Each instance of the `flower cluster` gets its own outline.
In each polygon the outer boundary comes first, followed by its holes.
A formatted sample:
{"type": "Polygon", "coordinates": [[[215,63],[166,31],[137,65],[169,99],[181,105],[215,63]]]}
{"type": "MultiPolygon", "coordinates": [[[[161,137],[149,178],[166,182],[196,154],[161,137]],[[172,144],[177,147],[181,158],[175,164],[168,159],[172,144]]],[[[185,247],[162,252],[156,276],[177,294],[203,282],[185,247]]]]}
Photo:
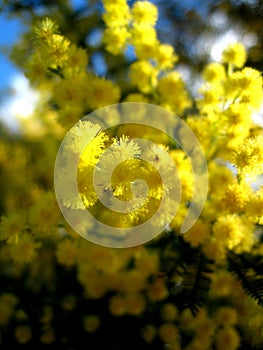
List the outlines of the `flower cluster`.
{"type": "MultiPolygon", "coordinates": [[[[192,98],[181,75],[175,65],[179,59],[171,45],[160,42],[155,27],[158,17],[158,7],[147,1],[134,1],[131,6],[127,0],[104,0],[102,18],[105,24],[101,50],[105,56],[124,57],[131,48],[137,58],[126,66],[123,80],[113,79],[110,75],[98,76],[89,63],[90,52],[65,36],[52,19],[46,17],[33,25],[30,33],[32,47],[23,66],[27,77],[42,97],[31,120],[11,143],[6,137],[0,140],[1,201],[0,242],[0,347],[8,348],[52,346],[56,348],[82,348],[84,343],[93,348],[103,347],[106,340],[109,350],[122,348],[186,350],[236,349],[248,347],[261,350],[263,343],[262,283],[263,245],[262,235],[263,215],[263,188],[252,183],[263,171],[263,128],[254,122],[253,115],[260,110],[263,100],[261,72],[245,66],[246,52],[241,42],[231,45],[224,50],[221,62],[208,64],[203,70],[198,97],[192,98]],[[135,110],[135,124],[124,124],[102,131],[103,120],[89,121],[81,118],[89,112],[123,101],[155,104],[177,114],[193,131],[202,146],[207,162],[209,174],[208,196],[201,215],[186,233],[179,233],[194,193],[199,188],[194,179],[191,161],[184,150],[164,133],[136,122],[140,117],[140,110],[135,110]],[[77,234],[61,215],[54,193],[53,172],[56,155],[62,140],[69,128],[64,147],[59,199],[67,211],[88,211],[104,224],[112,226],[112,236],[116,227],[125,228],[143,224],[157,211],[162,200],[177,190],[172,177],[175,168],[180,179],[181,199],[177,212],[160,236],[146,244],[123,249],[109,248],[93,244],[77,234]],[[77,163],[76,177],[79,196],[72,195],[72,175],[70,166],[77,163]],[[134,139],[155,140],[146,149],[134,139]],[[109,211],[99,200],[103,194],[109,202],[109,211]],[[144,184],[137,179],[141,179],[148,185],[148,193],[144,194],[144,184]],[[169,186],[165,186],[160,175],[164,174],[169,186]],[[109,180],[109,168],[114,170],[109,180]],[[96,185],[93,177],[97,170],[96,185]],[[125,211],[120,210],[126,202],[125,211]]],[[[106,112],[103,118],[117,125],[120,115],[106,112]]],[[[170,213],[173,202],[166,201],[165,214],[170,213]]],[[[162,211],[154,225],[164,225],[162,211]]],[[[86,226],[87,233],[93,228],[86,226]]]]}

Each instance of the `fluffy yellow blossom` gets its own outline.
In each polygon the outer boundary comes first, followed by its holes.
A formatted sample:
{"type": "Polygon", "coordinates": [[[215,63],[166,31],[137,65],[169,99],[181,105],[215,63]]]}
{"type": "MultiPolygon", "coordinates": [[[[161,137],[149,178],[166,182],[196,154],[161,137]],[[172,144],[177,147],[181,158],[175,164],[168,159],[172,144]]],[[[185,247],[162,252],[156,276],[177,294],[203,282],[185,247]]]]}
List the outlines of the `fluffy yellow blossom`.
{"type": "Polygon", "coordinates": [[[239,346],[240,342],[240,337],[238,333],[235,328],[228,326],[227,326],[220,330],[216,336],[216,350],[223,350],[227,348],[227,349],[232,350],[237,350],[239,346]]]}
{"type": "Polygon", "coordinates": [[[162,278],[157,278],[148,288],[147,294],[151,301],[152,300],[157,301],[162,300],[166,298],[168,294],[168,291],[164,281],[162,278]]]}
{"type": "Polygon", "coordinates": [[[15,307],[18,303],[18,298],[14,295],[10,293],[2,293],[4,294],[0,294],[0,326],[3,326],[7,325],[11,318],[13,314],[15,307]]]}
{"type": "Polygon", "coordinates": [[[142,294],[136,293],[130,293],[125,296],[126,313],[131,315],[138,316],[142,314],[145,309],[146,305],[146,301],[144,296],[142,294]]]}
{"type": "Polygon", "coordinates": [[[64,265],[65,266],[69,267],[73,266],[76,262],[76,260],[78,252],[76,244],[73,240],[67,239],[60,242],[59,243],[56,254],[57,259],[59,263],[64,265]]]}
{"type": "Polygon", "coordinates": [[[47,69],[47,65],[44,61],[40,53],[39,52],[35,52],[32,56],[31,60],[25,63],[25,75],[33,85],[39,87],[43,86],[43,84],[48,84],[48,80],[46,75],[47,69]]]}
{"type": "Polygon", "coordinates": [[[125,99],[125,102],[137,102],[148,103],[149,101],[147,97],[142,94],[138,93],[133,93],[129,94],[125,99]]]}
{"type": "Polygon", "coordinates": [[[202,250],[207,257],[214,260],[218,262],[222,262],[226,257],[226,249],[223,243],[223,242],[217,240],[216,238],[212,237],[207,241],[205,241],[202,245],[202,250]]]}
{"type": "Polygon", "coordinates": [[[41,246],[41,242],[35,242],[30,235],[24,232],[21,236],[18,241],[10,246],[10,255],[14,261],[21,264],[25,264],[29,263],[35,259],[38,256],[37,251],[41,246]]]}
{"type": "Polygon", "coordinates": [[[161,96],[168,101],[173,100],[175,94],[178,94],[178,91],[180,91],[184,89],[184,83],[181,74],[175,71],[172,72],[167,74],[160,78],[158,82],[158,92],[159,90],[161,96]]]}
{"type": "Polygon", "coordinates": [[[68,133],[65,142],[66,142],[65,149],[67,149],[65,155],[67,158],[67,151],[69,150],[77,154],[81,154],[81,159],[85,164],[90,165],[95,165],[99,156],[103,152],[105,145],[105,143],[108,139],[104,132],[101,132],[101,127],[99,124],[95,124],[85,120],[81,120],[73,126],[68,133]]]}
{"type": "Polygon", "coordinates": [[[133,63],[130,67],[130,79],[132,84],[138,87],[140,91],[144,93],[148,93],[152,91],[157,82],[157,72],[155,68],[150,62],[143,60],[133,63]]]}
{"type": "Polygon", "coordinates": [[[24,230],[26,222],[26,219],[24,214],[20,212],[15,212],[10,213],[8,217],[4,216],[1,217],[0,228],[0,239],[9,242],[7,243],[12,243],[17,242],[22,231],[24,230]]]}
{"type": "Polygon", "coordinates": [[[121,283],[118,287],[118,290],[125,293],[133,293],[138,292],[144,290],[147,286],[147,279],[149,275],[148,274],[146,275],[141,273],[141,270],[137,269],[132,270],[128,271],[127,272],[126,270],[124,274],[120,274],[121,279],[121,283]]]}
{"type": "Polygon", "coordinates": [[[231,159],[233,163],[237,168],[240,175],[248,175],[248,176],[260,174],[263,172],[263,136],[257,136],[253,138],[248,138],[245,142],[238,147],[234,153],[231,159]]]}
{"type": "Polygon", "coordinates": [[[81,120],[71,128],[66,137],[64,142],[64,146],[62,152],[62,156],[64,159],[65,166],[58,170],[57,177],[57,194],[66,207],[84,210],[87,207],[94,205],[98,199],[92,181],[93,177],[94,165],[98,162],[99,156],[103,153],[108,137],[104,132],[101,132],[101,128],[99,124],[95,124],[88,121],[83,121],[81,120]],[[79,189],[79,195],[75,196],[75,187],[74,176],[72,176],[72,162],[76,162],[78,155],[80,157],[77,169],[77,181],[79,189]]]}
{"type": "Polygon", "coordinates": [[[33,31],[35,36],[35,40],[40,43],[47,43],[47,41],[51,38],[53,34],[57,34],[58,32],[58,26],[49,18],[44,18],[41,22],[36,24],[33,28],[33,31]]]}
{"type": "MultiPolygon", "coordinates": [[[[225,110],[223,115],[225,119],[224,132],[225,136],[227,136],[228,140],[226,145],[229,150],[233,150],[236,146],[244,141],[244,139],[249,138],[250,134],[249,130],[252,125],[252,120],[251,116],[252,112],[250,107],[245,104],[241,103],[237,103],[235,104],[231,104],[227,110],[225,110]]],[[[229,151],[226,152],[229,153],[229,151]]]]}
{"type": "Polygon", "coordinates": [[[177,56],[174,52],[174,48],[171,45],[167,44],[161,44],[157,46],[157,48],[156,53],[154,57],[156,57],[156,61],[158,65],[161,69],[171,69],[173,68],[175,63],[178,61],[178,57],[177,56]]]}
{"type": "Polygon", "coordinates": [[[223,208],[231,213],[240,212],[244,212],[248,203],[250,195],[251,195],[251,189],[249,185],[243,182],[240,184],[236,183],[229,185],[228,186],[226,191],[223,195],[221,199],[223,208]]]}
{"type": "Polygon", "coordinates": [[[24,344],[28,343],[31,339],[32,335],[32,331],[30,326],[26,325],[19,325],[21,326],[17,326],[14,331],[14,335],[18,343],[23,344],[24,344]]]}
{"type": "Polygon", "coordinates": [[[124,297],[120,295],[116,295],[112,297],[111,298],[109,302],[109,309],[111,313],[115,316],[123,316],[126,312],[126,303],[124,297]]]}
{"type": "Polygon", "coordinates": [[[50,327],[48,327],[44,329],[43,332],[40,337],[40,342],[44,344],[52,344],[55,340],[56,339],[54,329],[50,327]]]}
{"type": "Polygon", "coordinates": [[[262,225],[263,221],[263,186],[261,186],[261,188],[257,191],[253,192],[250,197],[248,203],[246,207],[246,213],[251,221],[262,225]]]}
{"type": "Polygon", "coordinates": [[[209,63],[205,68],[203,72],[203,77],[206,81],[210,83],[214,83],[219,82],[225,79],[226,74],[224,66],[218,63],[209,63]]]}
{"type": "Polygon", "coordinates": [[[49,59],[51,68],[55,68],[62,67],[68,58],[68,51],[70,43],[70,41],[63,36],[58,34],[54,34],[48,39],[47,44],[47,48],[46,57],[49,59]]]}
{"type": "Polygon", "coordinates": [[[87,96],[86,91],[87,87],[90,83],[87,78],[87,75],[83,73],[74,73],[68,71],[64,79],[58,81],[55,87],[54,96],[54,100],[58,105],[59,107],[64,108],[65,104],[69,107],[71,105],[75,105],[76,103],[79,105],[83,105],[85,100],[87,96]]]}
{"type": "Polygon", "coordinates": [[[38,232],[44,233],[54,237],[57,227],[61,217],[54,193],[50,192],[46,192],[41,197],[41,201],[30,207],[29,214],[29,218],[28,220],[30,224],[38,232]]]}
{"type": "Polygon", "coordinates": [[[119,54],[123,52],[130,37],[131,36],[129,32],[126,27],[111,27],[106,29],[104,32],[103,41],[106,47],[106,50],[112,54],[115,55],[119,54]]]}
{"type": "Polygon", "coordinates": [[[99,328],[100,324],[100,318],[96,315],[86,315],[83,320],[83,328],[89,333],[94,333],[99,328]]]}
{"type": "Polygon", "coordinates": [[[52,320],[54,316],[54,312],[51,306],[47,305],[44,305],[43,308],[43,310],[41,318],[39,320],[40,323],[44,325],[49,325],[52,320]]]}
{"type": "Polygon", "coordinates": [[[230,249],[236,248],[244,243],[245,245],[242,249],[246,250],[250,248],[253,241],[253,231],[251,225],[246,221],[245,217],[241,217],[237,215],[233,214],[229,214],[227,215],[219,217],[213,227],[214,236],[216,240],[217,240],[226,246],[230,249]]]}
{"type": "Polygon", "coordinates": [[[136,269],[146,276],[154,275],[158,271],[159,265],[159,257],[157,253],[146,250],[138,252],[139,253],[135,255],[135,259],[134,264],[136,269]]]}
{"type": "Polygon", "coordinates": [[[223,326],[234,325],[237,323],[238,319],[238,315],[236,310],[232,307],[222,307],[218,309],[214,317],[215,322],[218,324],[223,326]]]}
{"type": "Polygon", "coordinates": [[[190,106],[190,102],[188,94],[185,88],[185,84],[179,72],[173,71],[161,77],[158,82],[157,88],[160,94],[161,99],[164,104],[166,103],[171,106],[170,108],[175,112],[182,112],[185,108],[190,106]]]}
{"type": "Polygon", "coordinates": [[[147,324],[149,325],[146,325],[142,328],[141,333],[142,338],[146,341],[145,342],[149,344],[153,342],[153,341],[156,336],[157,331],[155,327],[153,325],[147,324]]]}
{"type": "Polygon", "coordinates": [[[211,295],[219,297],[228,297],[232,295],[234,290],[239,288],[240,290],[240,284],[236,281],[234,276],[227,271],[222,271],[219,270],[216,275],[212,275],[212,282],[210,291],[211,295]]]}
{"type": "Polygon", "coordinates": [[[115,4],[117,3],[107,4],[105,2],[104,7],[105,7],[107,12],[102,15],[102,17],[107,27],[117,27],[126,26],[128,23],[130,16],[128,4],[124,3],[121,5],[115,4]]]}
{"type": "Polygon", "coordinates": [[[75,71],[79,71],[83,69],[85,70],[87,68],[88,62],[88,54],[86,50],[82,48],[80,48],[72,44],[69,48],[68,55],[68,59],[67,61],[68,67],[66,68],[75,71]]]}
{"type": "Polygon", "coordinates": [[[104,78],[95,77],[90,80],[90,83],[86,91],[86,96],[88,105],[93,109],[97,109],[106,106],[119,102],[120,96],[120,90],[118,86],[111,81],[104,78]]]}
{"type": "Polygon", "coordinates": [[[161,311],[161,316],[162,320],[167,321],[174,321],[178,316],[178,310],[176,306],[172,303],[166,303],[162,306],[161,311]]]}
{"type": "Polygon", "coordinates": [[[148,1],[138,1],[134,3],[134,4],[131,11],[133,16],[133,19],[136,24],[139,24],[145,26],[152,26],[156,23],[158,15],[158,10],[155,5],[148,1]]]}
{"type": "Polygon", "coordinates": [[[250,109],[259,110],[262,104],[263,91],[262,90],[262,78],[260,72],[254,69],[249,67],[245,67],[242,71],[236,71],[229,76],[224,82],[225,94],[229,99],[236,103],[241,103],[250,107],[250,109]]]}
{"type": "Polygon", "coordinates": [[[224,50],[222,56],[222,61],[225,63],[230,63],[239,68],[243,67],[244,64],[246,60],[246,51],[244,45],[240,43],[235,43],[230,45],[229,46],[229,47],[224,50]]]}
{"type": "Polygon", "coordinates": [[[193,247],[196,247],[203,243],[206,239],[207,240],[210,234],[210,228],[209,224],[200,220],[199,220],[195,222],[195,223],[184,235],[185,240],[189,242],[193,247]]]}
{"type": "Polygon", "coordinates": [[[132,38],[132,42],[135,47],[135,51],[139,53],[140,56],[148,56],[145,54],[143,55],[143,51],[150,48],[151,47],[157,46],[157,34],[154,28],[150,27],[135,26],[132,30],[131,32],[132,38]]]}
{"type": "Polygon", "coordinates": [[[175,338],[178,334],[178,330],[176,326],[172,323],[170,323],[166,322],[168,323],[163,323],[159,328],[157,332],[158,332],[158,335],[163,342],[167,344],[168,344],[172,343],[175,338]]]}
{"type": "Polygon", "coordinates": [[[217,112],[222,105],[222,91],[223,91],[222,87],[218,85],[214,86],[214,84],[212,87],[205,85],[204,85],[199,88],[199,92],[202,96],[201,98],[197,100],[197,104],[200,109],[202,109],[202,112],[205,113],[217,112]]]}

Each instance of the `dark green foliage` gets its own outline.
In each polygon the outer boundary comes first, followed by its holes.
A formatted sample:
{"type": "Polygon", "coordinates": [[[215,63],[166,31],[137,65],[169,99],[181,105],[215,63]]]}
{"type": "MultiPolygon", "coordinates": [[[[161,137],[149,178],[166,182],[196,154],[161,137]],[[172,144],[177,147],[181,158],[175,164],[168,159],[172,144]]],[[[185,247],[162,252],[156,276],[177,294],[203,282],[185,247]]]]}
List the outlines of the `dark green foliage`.
{"type": "Polygon", "coordinates": [[[189,308],[194,316],[198,310],[207,300],[207,294],[210,288],[211,280],[209,275],[213,272],[213,261],[208,259],[201,251],[199,248],[194,248],[192,247],[180,237],[173,238],[174,242],[168,253],[166,250],[166,256],[163,257],[163,271],[167,274],[168,283],[171,289],[171,300],[173,301],[183,309],[189,308]],[[180,278],[177,283],[176,278],[180,278]]]}
{"type": "Polygon", "coordinates": [[[254,255],[250,253],[238,254],[232,253],[234,252],[229,252],[228,256],[228,260],[229,270],[233,272],[237,278],[241,281],[243,287],[247,294],[255,299],[259,305],[263,306],[263,257],[259,255],[254,255]]]}

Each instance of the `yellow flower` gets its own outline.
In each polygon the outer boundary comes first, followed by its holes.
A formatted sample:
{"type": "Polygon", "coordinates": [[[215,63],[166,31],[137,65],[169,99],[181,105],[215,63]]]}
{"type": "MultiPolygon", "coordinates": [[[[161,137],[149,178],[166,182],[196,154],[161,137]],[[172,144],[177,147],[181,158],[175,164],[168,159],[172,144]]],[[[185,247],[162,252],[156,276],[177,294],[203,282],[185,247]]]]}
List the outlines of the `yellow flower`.
{"type": "Polygon", "coordinates": [[[47,51],[45,56],[50,62],[50,66],[53,68],[63,67],[68,58],[68,51],[70,43],[70,41],[63,36],[58,34],[53,34],[49,39],[48,37],[47,46],[47,51]]]}
{"type": "Polygon", "coordinates": [[[157,88],[159,92],[162,103],[170,105],[171,110],[177,113],[182,112],[185,108],[190,106],[190,101],[189,96],[185,88],[185,84],[179,72],[173,71],[161,77],[158,82],[157,88]]]}
{"type": "Polygon", "coordinates": [[[4,294],[0,294],[0,326],[4,326],[7,325],[11,318],[12,317],[15,306],[18,304],[18,299],[14,294],[8,293],[2,293],[4,294]]]}
{"type": "Polygon", "coordinates": [[[161,44],[157,46],[156,55],[153,57],[156,59],[158,66],[162,69],[169,69],[173,68],[174,64],[178,61],[178,57],[177,56],[174,52],[174,48],[171,45],[167,44],[161,44]]]}
{"type": "Polygon", "coordinates": [[[148,98],[143,95],[139,93],[132,93],[126,96],[128,97],[125,98],[125,102],[138,102],[147,103],[149,102],[148,98]]]}
{"type": "Polygon", "coordinates": [[[24,213],[14,211],[7,216],[9,217],[3,216],[1,217],[0,228],[0,240],[8,241],[6,242],[8,243],[12,243],[17,242],[21,234],[25,227],[26,219],[24,213]]]}
{"type": "Polygon", "coordinates": [[[68,55],[67,66],[68,64],[67,68],[72,70],[75,71],[79,71],[84,70],[87,68],[88,62],[88,55],[86,50],[82,48],[80,48],[72,44],[69,48],[68,55]]]}
{"type": "Polygon", "coordinates": [[[230,325],[234,325],[237,323],[238,317],[237,311],[232,307],[220,307],[217,311],[214,317],[215,322],[220,325],[226,326],[230,325]]]}
{"type": "Polygon", "coordinates": [[[81,72],[79,73],[75,73],[71,71],[67,70],[64,78],[57,82],[54,91],[54,100],[60,108],[68,107],[72,105],[80,105],[78,106],[84,105],[86,98],[86,90],[89,83],[88,79],[86,74],[81,72]]]}
{"type": "Polygon", "coordinates": [[[178,310],[176,306],[172,303],[166,303],[162,306],[161,311],[161,316],[162,320],[167,321],[173,321],[177,318],[178,314],[178,310]]]}
{"type": "Polygon", "coordinates": [[[120,295],[116,295],[112,297],[111,298],[109,301],[109,309],[112,315],[117,316],[123,316],[126,312],[126,303],[124,297],[120,295]]]}
{"type": "Polygon", "coordinates": [[[40,342],[44,344],[50,344],[54,342],[55,340],[55,334],[54,330],[50,327],[48,327],[44,329],[43,332],[40,337],[40,342]]]}
{"type": "Polygon", "coordinates": [[[231,350],[237,350],[239,346],[240,342],[240,337],[238,333],[235,329],[235,328],[228,326],[229,327],[225,327],[217,333],[216,338],[215,345],[216,343],[216,350],[222,350],[226,349],[231,350]]]}
{"type": "Polygon", "coordinates": [[[64,265],[65,266],[70,267],[75,265],[78,252],[77,246],[75,241],[70,239],[66,239],[59,242],[58,247],[56,252],[56,256],[59,263],[64,265]]]}
{"type": "Polygon", "coordinates": [[[155,29],[151,27],[137,26],[136,26],[131,30],[132,38],[132,43],[135,47],[136,50],[138,46],[139,51],[142,51],[142,46],[149,47],[153,47],[158,44],[157,43],[157,34],[155,29]]]}
{"type": "Polygon", "coordinates": [[[209,237],[210,233],[210,228],[209,224],[200,220],[199,220],[195,222],[195,224],[190,228],[191,229],[184,234],[184,239],[190,243],[193,247],[196,247],[203,243],[209,237]]]}
{"type": "Polygon", "coordinates": [[[90,333],[94,333],[99,328],[100,324],[100,318],[96,315],[86,315],[83,320],[83,328],[84,328],[86,332],[90,333]]]}
{"type": "Polygon", "coordinates": [[[210,113],[215,111],[215,112],[219,111],[221,107],[223,104],[222,98],[223,94],[223,90],[221,86],[219,85],[214,85],[211,87],[207,85],[203,85],[199,90],[199,91],[203,98],[197,99],[197,106],[202,109],[203,114],[204,113],[210,113]]]}
{"type": "Polygon", "coordinates": [[[59,222],[61,218],[59,210],[56,199],[53,192],[48,192],[41,195],[41,200],[30,207],[29,212],[29,222],[32,227],[39,232],[45,233],[50,236],[55,234],[59,222]]]}
{"type": "Polygon", "coordinates": [[[92,109],[97,109],[106,106],[114,104],[119,102],[120,96],[120,90],[118,86],[111,81],[104,78],[95,77],[93,78],[92,78],[88,87],[86,93],[87,102],[92,109]]]}
{"type": "Polygon", "coordinates": [[[141,335],[145,342],[149,344],[152,343],[156,335],[156,328],[152,325],[148,324],[143,327],[141,331],[141,335]]]}
{"type": "Polygon", "coordinates": [[[215,83],[221,81],[225,79],[226,74],[224,66],[218,63],[209,63],[205,68],[203,72],[203,77],[207,82],[211,83],[215,83]]]}
{"type": "Polygon", "coordinates": [[[81,152],[81,157],[82,161],[90,165],[95,165],[97,161],[98,156],[103,152],[104,144],[108,139],[104,132],[101,132],[101,125],[92,123],[90,121],[80,120],[70,130],[67,135],[65,139],[65,157],[67,157],[67,151],[70,151],[80,155],[81,152]]]}
{"type": "Polygon", "coordinates": [[[146,305],[146,301],[144,296],[142,294],[136,293],[130,293],[125,296],[126,311],[128,314],[138,316],[142,314],[145,309],[146,305]]]}
{"type": "Polygon", "coordinates": [[[126,4],[120,5],[116,5],[116,3],[112,3],[111,5],[106,5],[106,10],[107,12],[102,15],[102,17],[105,23],[109,28],[114,27],[118,27],[125,26],[127,25],[130,18],[129,9],[129,8],[126,4]]]}
{"type": "Polygon", "coordinates": [[[216,261],[221,262],[225,259],[226,255],[226,249],[222,242],[220,241],[216,238],[213,237],[207,241],[204,242],[202,246],[202,250],[207,257],[216,261]]]}
{"type": "Polygon", "coordinates": [[[172,323],[170,323],[166,322],[168,323],[164,323],[159,327],[158,331],[158,335],[162,341],[166,344],[168,344],[172,343],[172,342],[178,334],[178,330],[176,326],[172,323]]]}
{"type": "Polygon", "coordinates": [[[143,60],[133,63],[130,67],[130,79],[132,84],[138,87],[141,92],[145,93],[149,93],[157,83],[157,72],[150,62],[143,60]]]}
{"type": "Polygon", "coordinates": [[[164,280],[161,278],[157,278],[148,288],[148,292],[147,292],[150,299],[151,300],[155,301],[159,301],[164,299],[167,297],[168,293],[164,280]]]}
{"type": "Polygon", "coordinates": [[[35,52],[32,56],[30,60],[25,63],[25,74],[26,76],[30,81],[33,85],[41,86],[41,82],[43,84],[48,82],[47,75],[46,76],[48,66],[41,56],[40,52],[35,52]]]}
{"type": "Polygon", "coordinates": [[[245,139],[245,142],[238,147],[232,156],[232,160],[233,164],[237,167],[239,174],[250,175],[254,175],[261,174],[263,171],[263,136],[255,136],[257,137],[245,139]]]}
{"type": "Polygon", "coordinates": [[[46,17],[41,22],[37,24],[33,27],[33,31],[35,36],[36,41],[40,43],[40,44],[47,43],[47,42],[52,36],[52,35],[57,33],[58,31],[58,27],[51,19],[46,17]]]}
{"type": "Polygon", "coordinates": [[[238,71],[233,73],[225,80],[224,85],[225,91],[225,95],[231,99],[236,103],[241,103],[248,106],[250,109],[259,110],[262,104],[263,93],[262,88],[262,78],[260,72],[252,68],[246,67],[242,71],[238,71]]]}
{"type": "Polygon", "coordinates": [[[244,183],[239,184],[235,183],[228,186],[226,191],[221,198],[224,209],[228,210],[231,213],[239,212],[243,212],[246,208],[251,193],[251,189],[248,184],[244,183]]]}
{"type": "Polygon", "coordinates": [[[30,326],[26,325],[20,325],[15,328],[14,335],[18,343],[23,344],[24,344],[28,343],[31,339],[32,335],[32,331],[30,326]]]}
{"type": "Polygon", "coordinates": [[[237,215],[233,214],[229,214],[224,216],[219,216],[216,222],[213,227],[214,236],[216,240],[230,249],[239,248],[244,251],[249,249],[253,243],[253,226],[249,223],[245,217],[241,217],[237,215]]]}
{"type": "Polygon", "coordinates": [[[262,225],[263,223],[263,186],[261,186],[260,190],[257,191],[252,193],[249,199],[248,203],[246,207],[246,213],[251,221],[262,225]]]}
{"type": "Polygon", "coordinates": [[[133,20],[137,23],[141,25],[149,26],[154,26],[157,20],[158,14],[158,10],[155,5],[154,6],[151,2],[145,1],[138,1],[134,3],[134,4],[131,11],[133,16],[133,20]]]}
{"type": "Polygon", "coordinates": [[[244,45],[240,43],[237,43],[229,45],[229,47],[224,50],[222,56],[222,61],[225,63],[230,63],[234,65],[239,68],[243,67],[244,64],[246,60],[246,51],[244,45]]]}
{"type": "Polygon", "coordinates": [[[10,255],[12,259],[16,262],[21,264],[25,264],[30,262],[37,257],[37,249],[41,248],[41,243],[39,242],[34,242],[32,238],[29,234],[25,233],[23,233],[20,237],[18,241],[10,246],[10,255]]]}
{"type": "Polygon", "coordinates": [[[123,52],[130,37],[130,34],[126,27],[110,27],[105,29],[103,37],[103,43],[105,44],[106,48],[107,51],[114,55],[120,54],[123,52]]]}

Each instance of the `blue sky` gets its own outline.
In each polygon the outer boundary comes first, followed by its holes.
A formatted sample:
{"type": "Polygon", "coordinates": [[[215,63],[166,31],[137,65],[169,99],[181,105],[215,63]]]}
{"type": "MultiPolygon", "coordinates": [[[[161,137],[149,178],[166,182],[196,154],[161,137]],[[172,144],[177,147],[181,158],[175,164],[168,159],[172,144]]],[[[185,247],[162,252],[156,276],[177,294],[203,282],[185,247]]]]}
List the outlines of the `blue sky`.
{"type": "Polygon", "coordinates": [[[24,29],[22,24],[19,20],[12,18],[8,18],[2,14],[0,14],[0,29],[1,33],[0,38],[0,77],[1,75],[0,84],[0,89],[6,88],[10,83],[12,77],[16,75],[20,71],[16,67],[8,58],[3,52],[9,49],[17,40],[21,34],[24,29]]]}

